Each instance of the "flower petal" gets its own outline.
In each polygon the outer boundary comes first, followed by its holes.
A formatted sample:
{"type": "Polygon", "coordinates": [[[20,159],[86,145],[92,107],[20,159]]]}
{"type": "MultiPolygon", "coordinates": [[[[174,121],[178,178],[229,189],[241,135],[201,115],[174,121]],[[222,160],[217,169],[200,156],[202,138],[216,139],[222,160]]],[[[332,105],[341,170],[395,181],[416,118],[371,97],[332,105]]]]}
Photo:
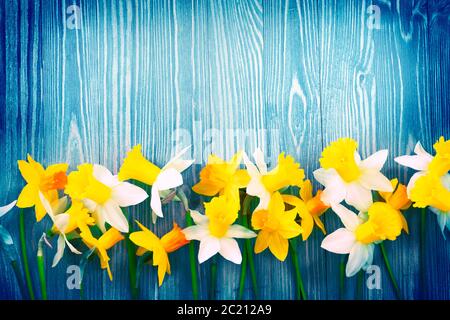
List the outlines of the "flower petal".
{"type": "Polygon", "coordinates": [[[321,195],[321,200],[327,205],[337,204],[343,201],[346,195],[346,185],[335,170],[336,169],[325,169],[327,170],[321,168],[313,172],[314,176],[318,182],[325,186],[325,188],[321,195]]]}
{"type": "Polygon", "coordinates": [[[219,254],[226,259],[236,264],[241,264],[242,260],[242,257],[240,249],[238,244],[236,240],[231,238],[223,238],[221,239],[220,240],[220,247],[219,254]]]}
{"type": "Polygon", "coordinates": [[[254,160],[255,158],[255,163],[258,168],[260,173],[264,175],[265,174],[267,174],[267,165],[264,159],[264,155],[263,151],[259,148],[256,148],[253,154],[254,160]]]}
{"type": "Polygon", "coordinates": [[[372,192],[364,187],[360,183],[355,182],[347,185],[347,191],[345,199],[346,203],[354,207],[360,211],[367,211],[373,202],[372,196],[372,192]]]}
{"type": "Polygon", "coordinates": [[[162,218],[163,217],[161,200],[160,198],[158,186],[156,183],[152,186],[151,195],[151,207],[155,215],[162,218]]]}
{"type": "Polygon", "coordinates": [[[36,185],[27,184],[22,190],[18,198],[17,202],[17,206],[20,208],[26,208],[34,206],[36,204],[38,195],[39,189],[36,185]]]}
{"type": "Polygon", "coordinates": [[[61,235],[59,235],[57,242],[57,251],[53,259],[52,268],[56,266],[59,262],[63,256],[65,248],[65,241],[63,236],[61,235]]]}
{"type": "Polygon", "coordinates": [[[235,224],[230,226],[227,232],[226,237],[231,238],[241,238],[248,239],[256,237],[256,233],[240,225],[235,224]]]}
{"type": "Polygon", "coordinates": [[[384,192],[393,192],[393,187],[389,179],[388,179],[379,171],[371,169],[368,169],[363,171],[361,176],[359,180],[362,186],[369,190],[374,190],[384,192]]]}
{"type": "Polygon", "coordinates": [[[186,228],[182,230],[187,240],[196,240],[200,241],[204,238],[208,236],[209,232],[208,231],[208,227],[206,226],[202,226],[199,225],[195,226],[191,226],[186,228]]]}
{"type": "Polygon", "coordinates": [[[189,167],[193,164],[194,160],[184,160],[180,158],[191,148],[191,146],[187,146],[179,152],[163,167],[163,171],[170,168],[174,169],[180,173],[187,169],[189,167]]]}
{"type": "Polygon", "coordinates": [[[346,267],[346,277],[350,277],[354,275],[366,264],[370,257],[369,254],[368,246],[360,243],[356,243],[351,250],[349,256],[348,261],[346,267]]]}
{"type": "Polygon", "coordinates": [[[220,243],[219,239],[212,237],[206,237],[206,238],[201,239],[200,244],[198,256],[199,263],[203,263],[204,262],[219,252],[220,248],[220,243]]]}
{"type": "Polygon", "coordinates": [[[344,206],[340,204],[338,204],[332,206],[332,210],[337,214],[347,230],[348,229],[350,231],[354,231],[361,222],[357,215],[352,211],[348,209],[344,206]]]}
{"type": "Polygon", "coordinates": [[[415,146],[414,151],[417,155],[423,155],[421,156],[429,157],[431,159],[433,158],[431,154],[430,154],[426,151],[425,150],[422,145],[420,141],[418,141],[415,146]]]}
{"type": "Polygon", "coordinates": [[[207,216],[203,215],[199,212],[195,210],[190,210],[190,214],[195,224],[199,225],[207,223],[209,220],[207,216]]]}
{"type": "Polygon", "coordinates": [[[153,186],[157,183],[159,191],[160,190],[166,190],[174,188],[179,186],[183,184],[183,179],[181,175],[177,170],[173,168],[170,168],[166,170],[162,170],[160,174],[158,176],[153,186]]]}
{"type": "Polygon", "coordinates": [[[105,167],[101,165],[96,164],[94,165],[93,166],[93,176],[100,182],[104,184],[109,187],[113,187],[118,183],[118,179],[114,177],[112,173],[105,167]]]}
{"type": "Polygon", "coordinates": [[[419,171],[421,172],[416,172],[416,173],[412,175],[408,183],[407,188],[407,192],[408,198],[410,198],[410,194],[412,189],[414,188],[415,184],[418,179],[426,174],[425,172],[419,171]]]}
{"type": "Polygon", "coordinates": [[[148,198],[147,192],[143,189],[130,183],[126,182],[122,182],[112,188],[112,199],[121,207],[126,207],[136,205],[142,202],[148,198]]]}
{"type": "Polygon", "coordinates": [[[14,201],[9,204],[5,206],[1,207],[0,208],[0,217],[1,217],[7,213],[16,205],[17,201],[14,201]]]}
{"type": "Polygon", "coordinates": [[[288,252],[288,240],[283,238],[279,233],[275,232],[274,232],[270,235],[269,244],[269,248],[272,253],[278,260],[283,261],[286,259],[288,252]]]}
{"type": "Polygon", "coordinates": [[[121,209],[117,203],[113,201],[108,201],[102,206],[98,207],[102,212],[105,222],[109,223],[113,227],[119,231],[124,233],[128,233],[129,229],[128,222],[121,209]]]}
{"type": "Polygon", "coordinates": [[[356,241],[354,233],[344,228],[340,228],[335,231],[329,235],[325,237],[321,244],[322,248],[328,251],[339,254],[348,254],[351,250],[356,241]]]}
{"type": "Polygon", "coordinates": [[[402,165],[415,170],[421,171],[425,171],[428,167],[428,166],[432,159],[426,156],[422,155],[403,155],[405,156],[400,156],[395,158],[394,161],[402,165]]]}
{"type": "Polygon", "coordinates": [[[377,152],[376,152],[361,162],[361,168],[369,169],[373,169],[377,171],[380,171],[384,165],[387,159],[388,155],[388,150],[384,149],[386,150],[381,150],[377,152]]]}

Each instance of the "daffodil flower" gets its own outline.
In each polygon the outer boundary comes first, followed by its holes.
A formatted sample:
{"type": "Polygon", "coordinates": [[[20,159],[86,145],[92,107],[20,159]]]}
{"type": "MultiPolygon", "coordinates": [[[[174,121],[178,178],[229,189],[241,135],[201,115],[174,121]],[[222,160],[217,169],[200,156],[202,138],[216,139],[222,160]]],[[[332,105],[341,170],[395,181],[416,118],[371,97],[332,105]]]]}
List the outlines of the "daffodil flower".
{"type": "Polygon", "coordinates": [[[333,211],[338,215],[344,226],[327,236],[322,242],[321,247],[328,251],[339,254],[349,254],[348,261],[346,267],[346,276],[350,277],[356,274],[360,270],[365,269],[372,264],[374,248],[375,244],[387,239],[393,241],[400,235],[402,228],[402,221],[396,210],[386,203],[380,202],[375,202],[370,207],[367,213],[360,212],[358,215],[340,204],[336,204],[332,206],[333,211]]]}
{"type": "Polygon", "coordinates": [[[158,167],[146,159],[142,154],[141,149],[141,145],[137,145],[128,153],[120,170],[118,176],[121,181],[132,179],[139,181],[152,187],[151,194],[151,207],[153,212],[159,217],[163,217],[161,198],[165,191],[175,188],[183,184],[182,172],[192,165],[195,160],[183,160],[182,156],[186,153],[190,146],[183,149],[162,168],[158,167]]]}
{"type": "Polygon", "coordinates": [[[419,141],[416,145],[414,151],[416,155],[407,155],[395,158],[395,161],[402,165],[412,168],[419,171],[412,176],[408,184],[408,192],[409,198],[414,202],[413,207],[424,208],[429,207],[431,211],[437,215],[437,220],[443,235],[445,239],[445,229],[450,229],[450,174],[448,173],[450,169],[450,140],[446,140],[442,136],[433,146],[436,152],[434,157],[425,151],[419,141]]]}
{"type": "Polygon", "coordinates": [[[198,256],[199,263],[202,263],[218,253],[226,259],[236,264],[242,263],[242,256],[237,241],[233,238],[243,238],[247,239],[257,237],[254,232],[237,224],[233,224],[236,220],[238,216],[239,205],[233,197],[223,195],[214,198],[208,203],[204,203],[205,209],[205,216],[194,210],[190,210],[191,217],[196,225],[188,227],[183,230],[187,240],[196,240],[200,241],[200,246],[198,256]]]}
{"type": "Polygon", "coordinates": [[[100,261],[101,269],[107,269],[108,275],[112,282],[113,278],[109,263],[110,259],[107,252],[110,249],[119,242],[123,240],[124,238],[120,232],[116,228],[111,228],[104,233],[98,240],[92,234],[89,228],[83,228],[80,236],[83,242],[87,245],[90,250],[94,249],[98,256],[100,261]]]}
{"type": "Polygon", "coordinates": [[[1,217],[6,214],[13,209],[17,202],[18,201],[14,201],[9,204],[5,206],[0,207],[0,217],[1,217]]]}
{"type": "Polygon", "coordinates": [[[99,228],[104,232],[106,231],[105,222],[122,232],[128,232],[129,228],[128,222],[120,207],[126,207],[138,204],[148,198],[148,194],[142,189],[134,185],[127,182],[122,182],[106,168],[100,165],[83,164],[78,167],[78,171],[71,172],[68,177],[68,183],[65,190],[66,194],[70,195],[72,199],[81,201],[84,205],[93,215],[99,228]]]}
{"type": "Polygon", "coordinates": [[[47,200],[51,203],[58,198],[58,190],[62,190],[66,187],[67,179],[66,172],[68,168],[68,164],[55,164],[50,166],[46,169],[39,163],[34,160],[29,154],[27,157],[28,162],[23,160],[18,160],[18,167],[24,179],[27,183],[25,187],[22,190],[17,201],[17,206],[20,208],[26,208],[35,207],[36,219],[38,221],[42,220],[46,213],[44,206],[40,200],[39,193],[42,193],[47,200]]]}
{"type": "Polygon", "coordinates": [[[234,198],[237,202],[239,198],[239,189],[247,186],[249,182],[250,178],[246,170],[239,169],[242,158],[242,152],[237,152],[228,163],[226,161],[214,155],[209,155],[207,165],[200,171],[200,182],[193,186],[192,189],[196,193],[207,196],[226,195],[234,198]]]}
{"type": "Polygon", "coordinates": [[[297,214],[296,210],[285,211],[285,207],[282,196],[279,192],[275,192],[271,198],[267,209],[259,209],[254,211],[251,220],[252,225],[255,230],[260,230],[257,237],[254,249],[256,254],[260,253],[268,248],[277,259],[281,261],[285,260],[287,256],[289,247],[289,239],[296,237],[302,232],[302,228],[295,221],[297,214]]]}
{"type": "Polygon", "coordinates": [[[251,162],[245,153],[243,155],[243,159],[250,177],[250,180],[246,189],[247,194],[258,197],[260,201],[258,205],[257,209],[267,209],[271,196],[275,192],[289,186],[301,186],[304,179],[304,170],[300,168],[300,164],[296,163],[294,159],[290,156],[285,156],[284,153],[280,154],[278,158],[278,165],[270,171],[268,171],[264,158],[263,152],[258,147],[254,153],[255,165],[251,162]]]}
{"type": "Polygon", "coordinates": [[[404,216],[401,211],[405,211],[410,207],[412,203],[407,194],[407,187],[404,185],[398,182],[398,179],[391,179],[391,183],[394,189],[394,192],[378,192],[384,201],[397,211],[400,216],[402,220],[403,230],[407,233],[409,233],[409,230],[406,218],[404,216]]]}
{"type": "Polygon", "coordinates": [[[57,205],[52,207],[43,194],[39,193],[40,199],[47,213],[52,220],[54,224],[53,229],[59,234],[57,242],[57,251],[54,257],[52,267],[54,267],[58,264],[64,253],[66,243],[70,250],[70,251],[76,254],[82,254],[67,240],[66,234],[69,233],[68,228],[70,218],[69,214],[65,213],[64,212],[67,205],[67,198],[65,197],[61,198],[57,205]]]}
{"type": "Polygon", "coordinates": [[[142,231],[134,232],[130,234],[130,240],[135,243],[139,247],[136,254],[141,257],[145,252],[149,251],[153,252],[153,265],[158,267],[158,278],[159,286],[161,286],[163,282],[166,273],[170,274],[171,272],[168,254],[177,250],[181,247],[189,243],[181,229],[175,222],[172,230],[166,234],[160,239],[155,234],[140,223],[136,221],[142,231]]]}
{"type": "Polygon", "coordinates": [[[330,144],[330,145],[323,150],[320,162],[322,168],[314,171],[314,178],[325,187],[321,197],[322,201],[328,205],[338,204],[343,201],[361,211],[366,211],[372,203],[372,190],[387,192],[392,192],[393,190],[391,183],[380,171],[387,159],[388,154],[388,150],[382,150],[375,153],[363,161],[357,151],[357,143],[353,139],[347,138],[342,138],[330,144]]]}
{"type": "Polygon", "coordinates": [[[306,241],[312,232],[315,223],[319,227],[324,234],[326,234],[325,228],[320,218],[323,213],[329,209],[329,208],[321,199],[322,190],[318,190],[315,196],[313,196],[312,189],[312,185],[310,180],[305,180],[299,192],[299,197],[291,195],[282,195],[284,202],[294,207],[294,210],[297,212],[301,219],[301,226],[303,230],[302,235],[303,240],[306,241]]]}

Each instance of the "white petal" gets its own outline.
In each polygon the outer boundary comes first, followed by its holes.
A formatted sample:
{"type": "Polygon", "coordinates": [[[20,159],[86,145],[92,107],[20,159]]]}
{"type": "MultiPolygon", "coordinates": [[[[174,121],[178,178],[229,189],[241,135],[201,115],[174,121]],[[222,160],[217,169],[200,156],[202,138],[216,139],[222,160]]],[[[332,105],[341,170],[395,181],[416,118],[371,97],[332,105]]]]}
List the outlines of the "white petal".
{"type": "Polygon", "coordinates": [[[68,202],[68,197],[66,196],[60,197],[57,201],[52,207],[54,214],[57,215],[61,213],[65,212],[68,202]]]}
{"type": "Polygon", "coordinates": [[[348,261],[346,267],[346,277],[350,277],[354,275],[366,264],[369,259],[369,251],[366,245],[360,243],[356,243],[351,250],[349,256],[348,261]]]}
{"type": "Polygon", "coordinates": [[[264,155],[263,151],[259,148],[256,148],[256,149],[253,154],[254,160],[255,158],[255,163],[258,168],[260,173],[264,175],[265,174],[267,173],[267,165],[264,159],[264,155]]]}
{"type": "Polygon", "coordinates": [[[92,215],[95,220],[97,225],[102,232],[103,233],[107,232],[106,231],[105,220],[105,216],[103,208],[101,206],[97,206],[95,211],[91,212],[93,213],[92,215]]]}
{"type": "Polygon", "coordinates": [[[153,211],[157,216],[162,218],[163,217],[161,200],[160,198],[158,186],[159,185],[155,184],[152,186],[151,195],[151,207],[153,211]]]}
{"type": "Polygon", "coordinates": [[[359,211],[367,211],[373,202],[372,195],[371,191],[365,188],[359,183],[352,183],[347,186],[347,193],[345,199],[346,203],[350,205],[355,207],[359,211]]]}
{"type": "Polygon", "coordinates": [[[426,174],[427,173],[420,171],[422,172],[417,172],[414,174],[413,174],[408,183],[407,188],[407,193],[409,199],[411,191],[414,187],[417,180],[418,179],[426,174]]]}
{"type": "Polygon", "coordinates": [[[318,182],[324,186],[325,186],[335,181],[336,177],[340,176],[339,175],[335,169],[327,169],[319,168],[313,172],[314,177],[318,182]]]}
{"type": "Polygon", "coordinates": [[[362,171],[362,176],[358,179],[362,186],[369,190],[373,190],[385,192],[392,192],[393,188],[390,180],[385,177],[381,172],[373,169],[367,169],[362,171]]]}
{"type": "Polygon", "coordinates": [[[332,210],[337,214],[344,225],[346,229],[350,230],[348,231],[353,231],[359,226],[361,222],[357,215],[352,211],[347,208],[341,204],[337,204],[332,206],[332,210]]]}
{"type": "Polygon", "coordinates": [[[400,156],[395,158],[394,161],[395,161],[401,165],[414,169],[414,170],[423,171],[427,170],[428,166],[432,159],[432,158],[429,157],[424,155],[403,155],[405,156],[400,156]]]}
{"type": "Polygon", "coordinates": [[[116,183],[117,185],[117,179],[115,179],[112,173],[105,167],[101,165],[95,164],[93,167],[93,176],[100,182],[106,185],[107,186],[111,187],[115,186],[116,183]]]}
{"type": "Polygon", "coordinates": [[[319,169],[313,172],[315,179],[326,187],[321,195],[321,199],[324,203],[328,205],[337,204],[343,201],[345,197],[346,193],[346,184],[341,178],[335,169],[329,169],[325,170],[323,169],[319,169]]]}
{"type": "Polygon", "coordinates": [[[112,193],[111,198],[121,207],[126,207],[138,204],[146,200],[148,196],[147,192],[143,189],[130,183],[126,182],[122,182],[112,188],[112,193]]]}
{"type": "Polygon", "coordinates": [[[207,216],[203,215],[199,212],[195,210],[190,210],[190,214],[195,224],[199,225],[207,223],[209,220],[207,216]]]}
{"type": "Polygon", "coordinates": [[[344,228],[340,228],[325,237],[321,245],[322,248],[328,251],[339,254],[348,254],[355,243],[355,237],[354,233],[344,228]]]}
{"type": "Polygon", "coordinates": [[[208,227],[206,226],[201,226],[197,225],[195,226],[191,226],[186,228],[182,230],[187,240],[196,240],[200,241],[204,238],[208,236],[209,232],[208,227]]]}
{"type": "Polygon", "coordinates": [[[261,176],[261,174],[256,166],[250,160],[245,152],[243,152],[242,155],[243,161],[246,167],[247,171],[251,177],[252,178],[256,178],[261,176]]]}
{"type": "Polygon", "coordinates": [[[51,218],[53,219],[54,215],[54,213],[52,208],[50,204],[43,194],[39,190],[39,197],[44,208],[51,218]]]}
{"type": "Polygon", "coordinates": [[[157,185],[159,190],[165,190],[174,188],[179,186],[183,184],[183,179],[180,173],[176,170],[172,168],[169,168],[169,169],[161,171],[161,172],[158,176],[154,184],[155,185],[156,184],[157,185]]]}
{"type": "Polygon", "coordinates": [[[372,265],[373,261],[373,256],[375,245],[373,244],[369,244],[368,246],[367,244],[368,257],[366,262],[362,267],[363,270],[366,270],[368,267],[372,265]]]}
{"type": "Polygon", "coordinates": [[[121,209],[117,203],[113,201],[107,201],[103,206],[99,206],[99,208],[102,212],[105,222],[109,223],[113,227],[119,231],[124,233],[128,233],[129,229],[128,222],[121,209]]]}
{"type": "Polygon", "coordinates": [[[183,149],[177,154],[163,167],[163,171],[167,169],[172,168],[176,170],[181,173],[193,164],[194,160],[184,160],[180,158],[189,150],[191,146],[188,146],[183,149]]]}
{"type": "Polygon", "coordinates": [[[448,223],[448,219],[449,213],[442,212],[442,211],[438,209],[433,207],[429,207],[431,211],[435,213],[437,216],[437,221],[441,231],[444,238],[445,240],[446,238],[445,233],[445,229],[448,223]]]}
{"type": "Polygon", "coordinates": [[[198,257],[199,263],[203,263],[204,262],[219,252],[220,248],[220,243],[219,239],[212,237],[206,237],[201,240],[199,250],[198,257]]]}
{"type": "Polygon", "coordinates": [[[421,143],[419,140],[415,146],[414,151],[415,154],[420,155],[429,158],[431,162],[431,159],[434,157],[426,151],[425,150],[421,144],[421,143]]]}
{"type": "Polygon", "coordinates": [[[65,234],[61,234],[64,239],[66,244],[69,248],[71,252],[76,254],[80,254],[82,253],[78,251],[68,240],[65,234]]]}
{"type": "Polygon", "coordinates": [[[70,219],[70,217],[68,214],[64,213],[63,214],[59,214],[55,216],[54,215],[53,221],[55,225],[55,226],[59,232],[64,233],[66,229],[70,219]]]}
{"type": "Polygon", "coordinates": [[[61,235],[59,235],[57,242],[57,251],[53,259],[52,267],[55,267],[59,262],[63,256],[65,248],[65,241],[63,236],[61,235]]]}
{"type": "Polygon", "coordinates": [[[239,246],[236,240],[231,238],[222,238],[220,241],[220,247],[219,254],[226,259],[236,264],[241,264],[242,261],[242,257],[239,246]]]}
{"type": "Polygon", "coordinates": [[[380,171],[385,163],[387,159],[388,155],[388,150],[381,150],[377,152],[376,152],[361,162],[361,167],[364,168],[369,169],[373,169],[377,171],[380,171]]]}
{"type": "Polygon", "coordinates": [[[0,208],[0,217],[4,215],[10,211],[16,204],[17,201],[14,201],[9,204],[5,206],[1,207],[0,208]]]}
{"type": "Polygon", "coordinates": [[[226,236],[228,238],[243,238],[247,239],[256,237],[257,236],[256,233],[240,225],[234,224],[236,225],[231,225],[228,230],[226,236]]]}
{"type": "Polygon", "coordinates": [[[152,223],[155,224],[156,224],[158,217],[158,216],[153,210],[151,214],[152,218],[152,223]]]}
{"type": "Polygon", "coordinates": [[[97,204],[97,203],[87,198],[82,200],[84,207],[86,208],[92,213],[96,211],[98,205],[97,204]]]}
{"type": "Polygon", "coordinates": [[[446,174],[441,177],[441,181],[445,188],[450,191],[450,174],[446,174]]]}

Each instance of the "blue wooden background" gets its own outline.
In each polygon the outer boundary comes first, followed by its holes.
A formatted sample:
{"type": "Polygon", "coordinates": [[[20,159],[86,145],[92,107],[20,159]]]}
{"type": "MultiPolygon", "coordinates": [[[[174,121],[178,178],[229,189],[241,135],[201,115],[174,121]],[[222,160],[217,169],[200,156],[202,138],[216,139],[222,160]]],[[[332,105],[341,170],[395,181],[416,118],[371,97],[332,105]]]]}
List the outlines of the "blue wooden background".
{"type": "MultiPolygon", "coordinates": [[[[377,1],[333,0],[172,1],[66,0],[0,0],[0,131],[1,205],[16,198],[23,184],[15,162],[29,153],[45,164],[64,161],[70,163],[72,169],[82,162],[97,162],[116,171],[126,151],[135,144],[142,143],[148,157],[158,165],[163,165],[178,147],[191,144],[197,163],[184,174],[187,186],[192,186],[208,153],[212,151],[227,157],[241,147],[250,152],[257,144],[263,147],[272,161],[282,149],[301,161],[311,179],[323,146],[340,136],[349,136],[359,140],[361,153],[365,156],[381,148],[388,148],[391,154],[384,173],[405,183],[412,173],[394,164],[393,158],[411,151],[418,139],[429,149],[440,134],[450,138],[450,16],[450,1],[381,0],[377,1]]],[[[404,297],[408,299],[450,299],[450,242],[442,237],[433,214],[427,216],[425,256],[419,256],[420,220],[418,211],[408,211],[411,234],[386,245],[404,297]],[[419,270],[423,258],[425,270],[419,270]]],[[[320,249],[323,234],[316,230],[308,241],[299,245],[300,263],[307,292],[310,299],[339,299],[339,256],[320,249]]],[[[110,282],[96,262],[88,266],[84,294],[86,299],[125,299],[130,297],[125,242],[111,252],[114,281],[110,282]]],[[[140,282],[142,299],[187,299],[192,298],[187,246],[171,256],[173,274],[158,288],[154,269],[146,268],[140,282]]],[[[295,284],[291,261],[281,263],[265,252],[256,256],[260,298],[295,299],[295,284]]],[[[68,254],[55,269],[49,268],[54,251],[46,248],[49,299],[79,299],[79,291],[66,289],[67,266],[79,263],[79,257],[68,254]]],[[[238,287],[239,267],[220,258],[216,299],[235,299],[238,287]]],[[[0,256],[0,298],[21,299],[13,273],[5,258],[0,256]]],[[[395,297],[378,249],[374,261],[382,269],[382,290],[363,289],[363,299],[391,299],[395,297]]],[[[34,215],[29,211],[27,222],[31,266],[34,271],[38,236],[50,225],[48,220],[36,225],[34,215]]],[[[170,229],[173,219],[183,224],[184,217],[178,204],[166,208],[166,218],[159,220],[156,229],[159,234],[170,229]]],[[[1,222],[19,241],[17,210],[2,218],[1,222]]],[[[202,298],[207,298],[210,262],[199,266],[202,298]]],[[[149,226],[150,220],[147,203],[132,211],[135,216],[149,226]]],[[[355,277],[346,282],[344,298],[356,298],[355,277]]],[[[341,224],[331,212],[323,218],[329,232],[341,224]]],[[[191,194],[193,207],[200,206],[200,197],[191,194]]],[[[252,298],[251,285],[247,282],[245,297],[252,298]]],[[[33,272],[34,285],[38,284],[37,273],[33,272]]]]}

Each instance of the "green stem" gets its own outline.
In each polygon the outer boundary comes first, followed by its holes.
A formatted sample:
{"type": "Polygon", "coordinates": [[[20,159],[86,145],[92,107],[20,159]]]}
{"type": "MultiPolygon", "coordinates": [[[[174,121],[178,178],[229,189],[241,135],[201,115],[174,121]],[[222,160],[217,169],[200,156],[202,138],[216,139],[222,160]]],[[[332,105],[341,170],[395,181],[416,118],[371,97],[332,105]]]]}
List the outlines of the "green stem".
{"type": "MultiPolygon", "coordinates": [[[[248,264],[249,266],[252,284],[254,296],[254,299],[258,299],[258,287],[256,271],[253,254],[253,250],[252,246],[251,239],[245,239],[244,244],[245,250],[247,253],[248,264]]],[[[253,198],[247,195],[243,202],[243,208],[242,210],[244,219],[242,220],[244,228],[249,228],[251,217],[249,210],[251,202],[253,198]]]]}
{"type": "Polygon", "coordinates": [[[346,276],[345,272],[346,264],[345,260],[345,256],[343,256],[341,257],[340,266],[340,299],[343,300],[345,299],[345,280],[346,276]]]}
{"type": "Polygon", "coordinates": [[[25,219],[24,210],[22,207],[19,211],[19,221],[20,225],[19,226],[20,232],[21,250],[24,268],[24,270],[28,292],[29,296],[31,300],[35,300],[35,297],[33,289],[32,280],[30,272],[28,258],[27,253],[27,249],[25,233],[25,219]]]}
{"type": "Polygon", "coordinates": [[[424,294],[426,290],[425,272],[426,270],[425,255],[426,231],[426,208],[422,208],[421,211],[421,215],[420,236],[420,284],[421,290],[424,294]]]}
{"type": "Polygon", "coordinates": [[[11,263],[11,267],[12,267],[16,277],[22,297],[25,298],[27,293],[25,287],[25,283],[23,282],[22,273],[19,267],[17,260],[12,260],[11,263]]]}
{"type": "MultiPolygon", "coordinates": [[[[245,283],[247,268],[247,260],[248,258],[247,247],[244,242],[243,250],[241,268],[240,278],[239,287],[239,291],[238,300],[242,300],[243,298],[245,283]]],[[[247,217],[243,215],[241,215],[241,224],[245,223],[247,217]]]]}
{"type": "Polygon", "coordinates": [[[132,300],[139,300],[139,287],[137,282],[136,271],[136,265],[137,267],[136,258],[136,252],[137,248],[135,244],[130,240],[129,236],[133,230],[132,226],[133,220],[132,222],[131,216],[126,208],[123,208],[123,211],[128,220],[129,224],[129,232],[126,237],[126,241],[128,261],[129,280],[132,300]]]}
{"type": "Polygon", "coordinates": [[[295,271],[296,283],[297,287],[296,285],[297,299],[300,300],[307,300],[307,296],[304,287],[299,265],[297,249],[297,239],[290,239],[289,243],[291,247],[291,256],[295,271]]]}
{"type": "Polygon", "coordinates": [[[38,244],[37,261],[37,263],[39,278],[41,292],[41,296],[42,300],[47,300],[47,290],[45,272],[45,261],[43,247],[43,243],[44,239],[41,237],[38,244]]]}
{"type": "MultiPolygon", "coordinates": [[[[197,271],[197,262],[195,252],[195,245],[193,241],[190,241],[189,246],[190,269],[191,271],[191,281],[193,297],[194,300],[198,300],[199,298],[198,282],[197,271]]],[[[188,227],[193,225],[193,221],[189,211],[186,211],[186,224],[188,227]]]]}
{"type": "Polygon", "coordinates": [[[396,296],[398,300],[402,300],[401,290],[400,289],[398,285],[392,270],[387,254],[383,241],[380,243],[380,247],[384,262],[391,280],[393,287],[394,287],[396,296]]]}
{"type": "Polygon", "coordinates": [[[209,299],[211,300],[215,300],[216,294],[217,275],[217,264],[216,257],[213,257],[210,269],[210,276],[211,274],[210,283],[210,295],[209,299]]]}

